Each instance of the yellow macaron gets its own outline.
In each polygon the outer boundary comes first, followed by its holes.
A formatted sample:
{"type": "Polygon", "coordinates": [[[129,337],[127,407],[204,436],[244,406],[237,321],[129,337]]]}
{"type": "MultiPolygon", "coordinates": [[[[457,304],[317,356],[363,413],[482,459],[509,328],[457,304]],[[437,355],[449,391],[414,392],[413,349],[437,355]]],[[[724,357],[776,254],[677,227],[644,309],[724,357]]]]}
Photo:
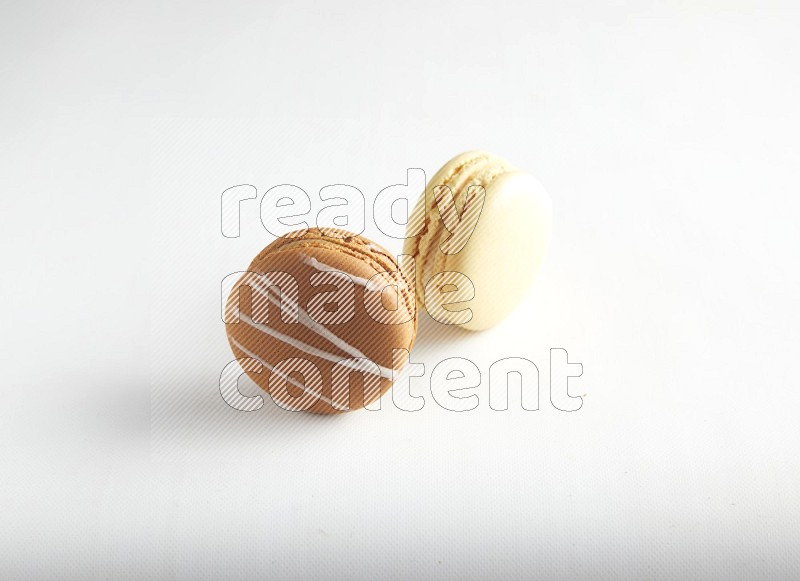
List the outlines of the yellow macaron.
{"type": "Polygon", "coordinates": [[[544,188],[536,178],[512,165],[504,159],[484,151],[468,151],[450,160],[431,178],[410,216],[404,251],[415,259],[417,299],[437,321],[471,330],[488,329],[504,319],[522,300],[527,293],[546,255],[552,229],[552,203],[544,188]]]}

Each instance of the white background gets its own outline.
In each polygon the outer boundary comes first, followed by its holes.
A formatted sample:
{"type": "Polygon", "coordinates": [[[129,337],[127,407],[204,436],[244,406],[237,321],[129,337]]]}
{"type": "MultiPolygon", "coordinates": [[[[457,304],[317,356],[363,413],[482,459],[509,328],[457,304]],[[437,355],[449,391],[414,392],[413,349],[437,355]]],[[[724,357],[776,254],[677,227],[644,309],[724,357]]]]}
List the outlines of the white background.
{"type": "MultiPolygon", "coordinates": [[[[199,3],[4,3],[0,11],[0,215],[3,317],[0,338],[5,374],[0,419],[0,577],[133,578],[335,577],[340,578],[528,577],[559,578],[797,578],[800,574],[800,472],[794,363],[798,353],[798,171],[800,120],[800,14],[791,2],[566,2],[524,3],[313,4],[252,2],[199,3]],[[219,317],[219,282],[272,240],[258,221],[258,201],[243,205],[242,237],[226,240],[219,232],[219,198],[225,187],[251,182],[262,193],[277,183],[299,184],[315,199],[320,187],[337,182],[357,186],[369,200],[384,186],[405,181],[406,167],[423,167],[429,176],[451,156],[473,147],[487,149],[536,174],[553,197],[556,224],[549,258],[525,303],[501,326],[480,334],[435,332],[424,319],[413,359],[426,364],[426,377],[414,384],[427,403],[420,413],[401,413],[385,396],[383,410],[329,418],[280,414],[271,405],[250,414],[231,411],[218,396],[218,373],[231,357],[219,317]],[[536,362],[542,377],[541,410],[491,411],[486,380],[490,362],[518,354],[536,362]],[[471,358],[483,372],[479,408],[462,414],[444,411],[432,400],[427,382],[434,364],[453,355],[471,358]],[[585,395],[579,412],[560,413],[548,401],[549,348],[564,347],[585,373],[569,382],[572,395],[585,395]]],[[[367,234],[397,253],[403,244],[379,235],[369,214],[367,234]]]]}

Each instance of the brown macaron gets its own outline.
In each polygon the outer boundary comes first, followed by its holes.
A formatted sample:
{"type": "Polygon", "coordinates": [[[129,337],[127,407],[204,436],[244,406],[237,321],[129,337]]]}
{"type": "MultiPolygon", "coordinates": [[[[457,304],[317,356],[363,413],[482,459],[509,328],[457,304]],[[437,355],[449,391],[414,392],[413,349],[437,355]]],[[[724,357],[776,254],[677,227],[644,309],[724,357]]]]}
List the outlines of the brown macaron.
{"type": "Polygon", "coordinates": [[[288,410],[326,414],[341,413],[373,405],[391,386],[405,364],[416,335],[417,325],[415,282],[399,269],[394,257],[385,249],[364,237],[333,228],[311,228],[290,233],[268,245],[254,258],[247,271],[233,286],[225,308],[226,331],[236,359],[248,358],[242,366],[254,382],[270,394],[275,403],[288,410]]]}

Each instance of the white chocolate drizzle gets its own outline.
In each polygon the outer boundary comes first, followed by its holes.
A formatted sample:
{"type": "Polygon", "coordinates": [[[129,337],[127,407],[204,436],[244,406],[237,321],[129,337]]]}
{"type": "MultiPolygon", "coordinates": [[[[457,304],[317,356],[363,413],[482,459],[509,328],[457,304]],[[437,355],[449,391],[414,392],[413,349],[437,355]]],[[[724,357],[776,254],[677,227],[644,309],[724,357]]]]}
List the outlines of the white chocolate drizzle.
{"type": "Polygon", "coordinates": [[[319,271],[324,272],[330,272],[339,273],[351,279],[355,283],[362,286],[368,286],[369,280],[343,271],[320,261],[312,256],[304,255],[303,260],[308,264],[319,271]]]}
{"type": "MultiPolygon", "coordinates": [[[[282,342],[298,349],[309,355],[313,355],[342,365],[358,371],[368,372],[372,371],[370,367],[318,348],[280,332],[268,326],[254,321],[250,318],[240,314],[240,320],[249,326],[282,342]]],[[[284,293],[282,298],[292,309],[296,309],[299,315],[299,322],[307,328],[354,358],[370,359],[356,347],[346,342],[324,326],[313,320],[303,308],[284,293]]],[[[268,278],[262,277],[261,279],[255,278],[248,282],[254,291],[280,308],[280,301],[270,293],[270,287],[272,283],[268,278]]],[[[382,377],[390,379],[396,374],[396,370],[380,366],[376,364],[382,377]]]]}
{"type": "MultiPolygon", "coordinates": [[[[267,362],[248,349],[232,337],[229,337],[231,342],[241,351],[249,357],[259,362],[271,372],[276,374],[285,380],[291,383],[301,389],[305,392],[300,401],[300,405],[295,407],[287,408],[291,411],[297,411],[304,410],[303,404],[307,404],[308,396],[315,396],[333,407],[333,402],[321,393],[313,389],[298,382],[291,377],[278,371],[267,362]]],[[[281,406],[286,406],[282,401],[281,406]]]]}

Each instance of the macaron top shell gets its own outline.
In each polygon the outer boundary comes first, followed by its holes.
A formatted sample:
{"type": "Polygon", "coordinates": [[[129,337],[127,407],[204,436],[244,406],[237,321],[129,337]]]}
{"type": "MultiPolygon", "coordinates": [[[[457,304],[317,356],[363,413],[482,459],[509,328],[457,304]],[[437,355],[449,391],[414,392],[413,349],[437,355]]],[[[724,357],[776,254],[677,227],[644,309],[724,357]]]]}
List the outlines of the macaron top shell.
{"type": "Polygon", "coordinates": [[[524,298],[545,257],[552,229],[552,207],[549,197],[541,184],[532,176],[515,168],[505,160],[486,152],[472,151],[460,155],[450,161],[430,180],[409,221],[409,232],[424,223],[420,235],[406,239],[404,251],[415,257],[417,268],[417,301],[424,303],[425,286],[437,273],[449,271],[460,273],[469,278],[475,289],[474,297],[456,308],[469,307],[473,317],[459,326],[471,330],[483,330],[493,326],[505,318],[524,298]],[[449,186],[462,219],[478,209],[463,207],[470,185],[481,185],[485,191],[485,199],[479,215],[474,215],[474,231],[465,223],[466,232],[452,233],[447,230],[437,205],[437,186],[449,186]],[[469,238],[459,251],[447,254],[449,240],[458,235],[469,238]]]}

